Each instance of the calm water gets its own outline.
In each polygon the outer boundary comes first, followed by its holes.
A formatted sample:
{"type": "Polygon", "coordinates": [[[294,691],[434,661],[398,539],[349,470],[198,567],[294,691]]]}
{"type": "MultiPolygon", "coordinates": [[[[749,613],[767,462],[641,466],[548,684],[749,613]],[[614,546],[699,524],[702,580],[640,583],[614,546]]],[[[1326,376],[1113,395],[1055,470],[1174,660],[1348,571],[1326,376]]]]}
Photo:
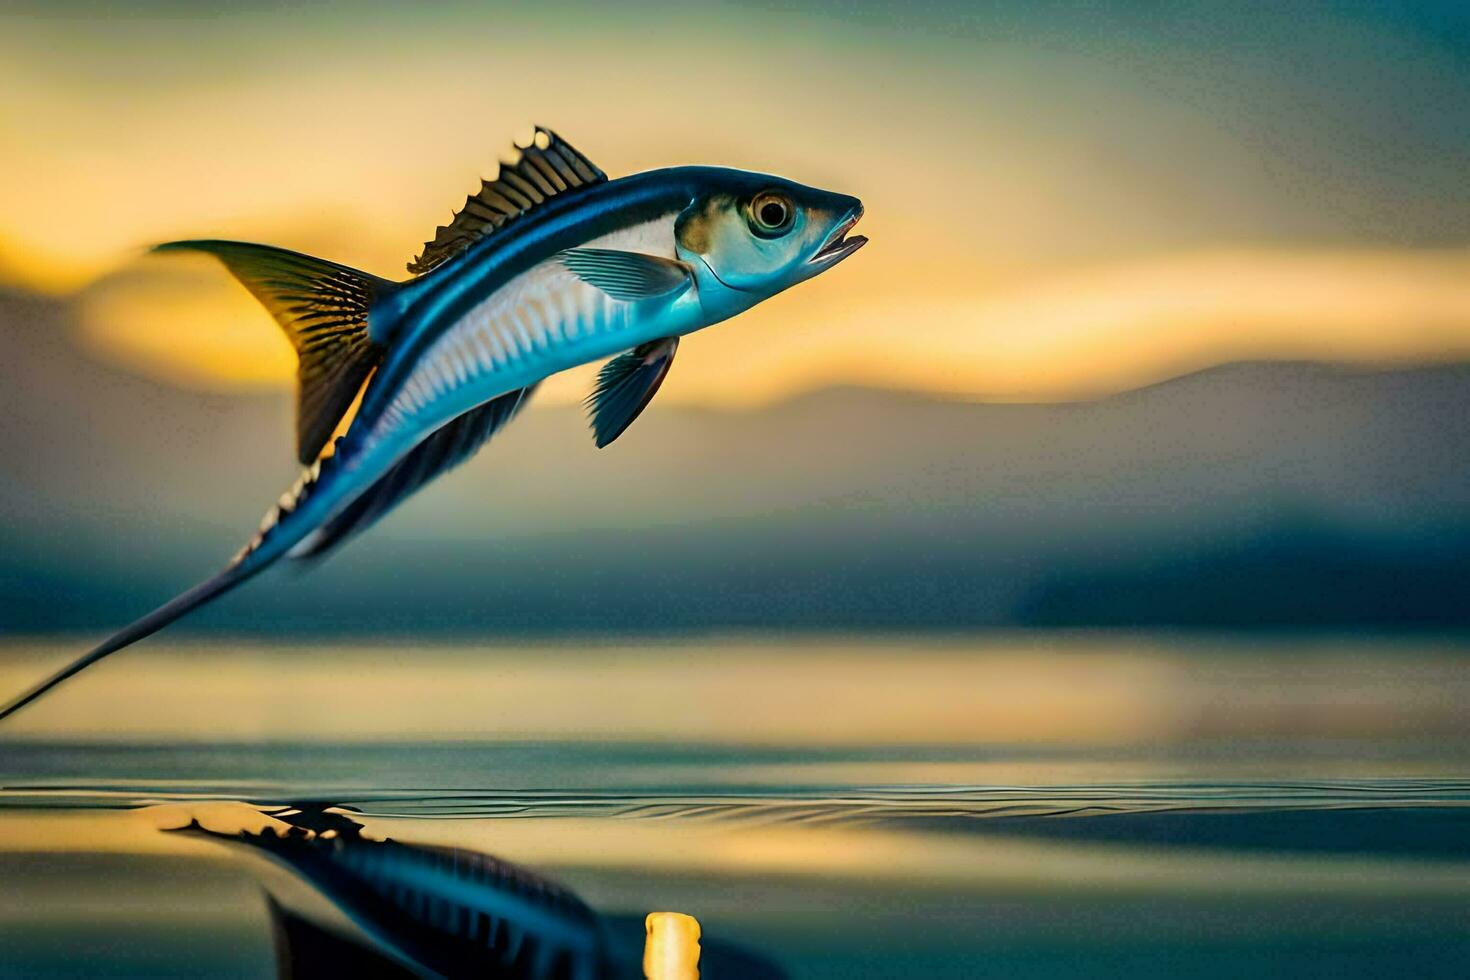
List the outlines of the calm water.
{"type": "MultiPolygon", "coordinates": [[[[516,861],[564,883],[609,917],[672,909],[697,915],[707,934],[758,951],[796,977],[1285,976],[1470,976],[1470,646],[1460,642],[1188,641],[1166,637],[1029,637],[914,641],[766,640],[608,645],[270,647],[176,642],[117,658],[26,716],[0,742],[0,968],[3,976],[274,976],[260,868],[227,846],[158,829],[181,812],[215,814],[221,801],[266,805],[323,802],[354,808],[369,831],[403,841],[470,848],[516,861]]],[[[75,642],[15,643],[0,653],[0,681],[7,690],[72,653],[75,642]]]]}

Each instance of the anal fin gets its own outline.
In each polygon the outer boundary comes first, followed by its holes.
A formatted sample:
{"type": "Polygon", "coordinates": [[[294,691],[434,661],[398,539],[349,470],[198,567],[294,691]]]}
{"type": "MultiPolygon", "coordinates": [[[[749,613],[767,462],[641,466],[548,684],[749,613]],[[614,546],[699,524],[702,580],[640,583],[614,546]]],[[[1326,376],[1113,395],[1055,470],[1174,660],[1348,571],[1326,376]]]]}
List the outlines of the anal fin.
{"type": "Polygon", "coordinates": [[[535,385],[504,394],[456,418],[427,437],[350,505],[307,538],[290,553],[293,558],[319,558],[354,535],[366,529],[428,483],[474,456],[485,443],[519,413],[535,391],[535,385]]]}

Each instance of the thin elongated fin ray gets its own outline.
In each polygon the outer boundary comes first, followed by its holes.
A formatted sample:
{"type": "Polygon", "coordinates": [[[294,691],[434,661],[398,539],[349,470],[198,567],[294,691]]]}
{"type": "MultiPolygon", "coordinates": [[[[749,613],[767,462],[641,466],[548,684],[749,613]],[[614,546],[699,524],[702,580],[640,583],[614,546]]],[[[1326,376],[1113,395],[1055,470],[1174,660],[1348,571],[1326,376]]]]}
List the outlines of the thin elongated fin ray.
{"type": "Polygon", "coordinates": [[[596,287],[616,299],[631,302],[660,297],[672,298],[692,284],[693,280],[686,266],[674,260],[642,253],[598,248],[575,248],[561,252],[559,257],[563,265],[580,279],[596,287]]]}
{"type": "Polygon", "coordinates": [[[266,562],[257,564],[247,563],[233,564],[157,609],[115,633],[100,645],[0,708],[1,721],[33,702],[68,679],[113,653],[156,632],[206,602],[234,588],[267,566],[266,562]]]}
{"type": "Polygon", "coordinates": [[[417,276],[429,272],[511,221],[553,197],[606,181],[606,174],[572,146],[548,129],[537,127],[529,146],[514,146],[514,160],[501,163],[497,175],[490,180],[482,180],[480,191],[469,196],[449,224],[438,228],[434,237],[408,266],[409,272],[417,276]]]}
{"type": "Polygon", "coordinates": [[[439,476],[468,460],[525,406],[536,389],[534,385],[498,397],[460,416],[434,432],[344,510],[307,538],[291,555],[296,558],[320,558],[355,535],[365,530],[413,494],[439,476]]]}
{"type": "Polygon", "coordinates": [[[384,348],[373,342],[368,333],[368,312],[376,297],[396,284],[338,264],[283,249],[249,243],[203,240],[173,242],[157,246],[154,251],[194,251],[213,255],[274,315],[298,354],[297,458],[307,464],[317,457],[351,405],[369,374],[381,360],[384,348]]]}
{"type": "Polygon", "coordinates": [[[597,448],[604,448],[618,438],[649,404],[667,375],[678,347],[679,339],[674,336],[648,342],[608,362],[600,371],[593,391],[586,401],[597,448]]]}
{"type": "Polygon", "coordinates": [[[290,545],[290,540],[275,535],[283,520],[310,497],[324,475],[336,465],[337,456],[333,455],[316,461],[266,515],[259,530],[223,570],[118,631],[92,650],[0,708],[0,722],[38,699],[65,681],[113,653],[149,636],[208,602],[232,590],[274,563],[290,545]]]}
{"type": "MultiPolygon", "coordinates": [[[[340,461],[336,452],[317,459],[266,515],[258,532],[223,570],[113,634],[89,652],[0,707],[0,722],[35,701],[62,683],[106,657],[154,633],[215,598],[225,594],[267,568],[299,541],[303,528],[286,529],[285,520],[307,502],[340,461]]],[[[429,438],[434,442],[426,449],[421,445],[368,492],[380,491],[349,528],[344,521],[342,534],[362,528],[439,474],[470,457],[492,434],[517,413],[535,386],[507,394],[463,416],[429,438]]]]}

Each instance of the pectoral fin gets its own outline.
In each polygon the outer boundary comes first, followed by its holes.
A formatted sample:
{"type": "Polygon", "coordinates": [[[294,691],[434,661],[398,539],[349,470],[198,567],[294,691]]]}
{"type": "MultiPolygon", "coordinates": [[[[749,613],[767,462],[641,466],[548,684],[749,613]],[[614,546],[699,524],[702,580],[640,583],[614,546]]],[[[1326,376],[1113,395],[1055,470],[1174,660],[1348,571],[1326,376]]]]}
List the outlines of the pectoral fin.
{"type": "Polygon", "coordinates": [[[642,253],[596,248],[573,248],[560,253],[561,263],[579,278],[617,299],[630,302],[660,297],[671,298],[686,289],[693,281],[686,266],[674,260],[642,253]]]}
{"type": "Polygon", "coordinates": [[[601,369],[593,392],[586,403],[592,415],[591,422],[597,447],[602,449],[619,437],[651,401],[667,375],[678,346],[678,337],[667,337],[648,342],[610,361],[601,369]]]}

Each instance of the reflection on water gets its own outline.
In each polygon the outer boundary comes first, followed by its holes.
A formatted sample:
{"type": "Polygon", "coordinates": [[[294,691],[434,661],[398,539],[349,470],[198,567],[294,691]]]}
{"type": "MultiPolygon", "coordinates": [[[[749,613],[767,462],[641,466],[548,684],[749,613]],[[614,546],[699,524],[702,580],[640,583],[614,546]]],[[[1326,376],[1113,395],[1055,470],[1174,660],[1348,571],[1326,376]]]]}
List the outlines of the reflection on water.
{"type": "Polygon", "coordinates": [[[283,976],[334,976],[330,970],[316,971],[346,954],[356,962],[353,972],[368,970],[377,975],[482,976],[518,980],[583,980],[612,975],[619,959],[609,954],[595,913],[572,893],[520,867],[466,849],[425,847],[366,836],[361,823],[334,807],[244,808],[245,819],[217,805],[196,809],[175,806],[149,808],[170,832],[196,835],[262,855],[296,875],[328,909],[327,921],[297,906],[280,891],[271,891],[269,904],[283,976]]]}
{"type": "MultiPolygon", "coordinates": [[[[637,977],[646,911],[671,909],[696,915],[715,949],[757,951],[794,977],[1116,977],[1144,975],[1463,976],[1470,972],[1470,785],[1466,770],[1470,657],[1455,644],[1203,646],[1052,639],[1036,643],[867,645],[843,659],[834,643],[584,650],[426,650],[400,663],[392,651],[215,650],[252,681],[248,694],[220,699],[210,725],[192,728],[188,698],[211,699],[222,687],[180,650],[116,663],[75,701],[0,746],[0,976],[273,976],[272,930],[306,934],[323,916],[300,917],[302,873],[270,877],[271,862],[245,860],[248,843],[159,831],[161,816],[232,799],[307,821],[331,803],[368,834],[425,854],[438,847],[497,856],[564,883],[630,953],[637,977]],[[498,702],[511,674],[515,691],[549,698],[543,714],[518,703],[509,723],[482,716],[478,737],[446,738],[446,729],[498,702]],[[129,701],[123,735],[101,741],[95,716],[77,737],[67,713],[107,711],[109,686],[129,701]],[[645,727],[611,740],[632,709],[597,702],[595,688],[611,701],[634,698],[645,727]],[[309,705],[331,689],[340,730],[324,732],[309,705]],[[264,729],[253,697],[278,698],[294,710],[264,729]],[[745,723],[771,726],[741,737],[739,699],[751,703],[745,723]],[[154,691],[152,727],[132,699],[154,691]],[[417,676],[384,704],[379,685],[417,676]],[[983,712],[1005,699],[1005,712],[969,721],[962,708],[983,712]],[[878,736],[860,740],[864,712],[878,736]],[[1038,717],[1086,704],[1067,718],[1038,717]]],[[[5,680],[37,665],[30,651],[0,669],[5,680]]],[[[343,897],[317,884],[307,889],[341,910],[343,897]]]]}
{"type": "MultiPolygon", "coordinates": [[[[261,878],[265,884],[279,971],[283,977],[471,977],[494,980],[639,980],[641,963],[671,962],[672,968],[650,971],[649,980],[688,980],[699,960],[698,925],[692,918],[671,912],[647,916],[649,945],[645,951],[635,923],[598,914],[571,891],[523,867],[474,850],[373,837],[349,810],[321,805],[258,808],[218,803],[199,805],[172,804],[145,808],[138,813],[165,831],[218,842],[272,862],[261,878]],[[285,887],[278,884],[282,868],[294,876],[285,887]]],[[[757,956],[705,938],[705,976],[778,980],[785,974],[757,956]]]]}

